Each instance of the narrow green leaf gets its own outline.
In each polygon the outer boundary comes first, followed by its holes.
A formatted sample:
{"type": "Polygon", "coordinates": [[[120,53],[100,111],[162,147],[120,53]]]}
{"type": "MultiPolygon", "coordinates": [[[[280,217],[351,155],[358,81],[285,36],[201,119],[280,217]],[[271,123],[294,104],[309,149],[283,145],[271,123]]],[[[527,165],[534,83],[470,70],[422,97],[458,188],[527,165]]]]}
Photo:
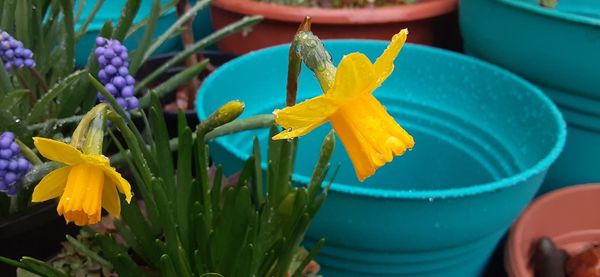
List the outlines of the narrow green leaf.
{"type": "Polygon", "coordinates": [[[2,19],[1,26],[2,30],[11,30],[13,26],[14,28],[15,11],[17,0],[5,0],[4,5],[2,9],[2,19]]]}
{"type": "Polygon", "coordinates": [[[20,40],[26,48],[32,48],[31,33],[32,9],[33,11],[31,0],[19,0],[17,2],[15,14],[15,19],[16,38],[20,40]]]}
{"type": "Polygon", "coordinates": [[[44,272],[43,276],[60,277],[67,277],[68,275],[53,267],[49,264],[45,262],[31,257],[26,257],[26,256],[21,258],[21,263],[27,266],[32,269],[34,269],[39,272],[44,272]]]}
{"type": "Polygon", "coordinates": [[[332,154],[335,147],[335,138],[334,131],[331,131],[325,138],[323,141],[320,152],[318,161],[314,168],[313,173],[308,186],[309,197],[310,201],[314,200],[317,193],[321,189],[321,185],[325,177],[327,170],[329,167],[329,162],[332,154]]]}
{"type": "Polygon", "coordinates": [[[74,67],[75,59],[75,38],[74,29],[73,6],[73,2],[69,0],[59,0],[62,7],[62,11],[64,24],[64,31],[66,34],[66,40],[64,46],[66,50],[66,56],[62,58],[66,61],[66,66],[62,70],[66,75],[73,71],[74,67]]]}
{"type": "Polygon", "coordinates": [[[219,40],[231,34],[254,25],[258,23],[262,20],[262,16],[251,16],[249,17],[245,17],[240,20],[228,25],[195,43],[172,58],[155,70],[136,85],[135,90],[137,92],[142,88],[146,88],[155,78],[163,74],[168,69],[186,59],[186,58],[202,49],[215,43],[219,40]]]}
{"type": "Polygon", "coordinates": [[[136,16],[141,4],[141,0],[128,0],[123,10],[118,24],[113,34],[113,39],[116,39],[120,41],[123,41],[128,30],[132,24],[134,19],[136,16]]]}
{"type": "MultiPolygon", "coordinates": [[[[192,143],[193,143],[191,130],[187,126],[179,131],[179,141],[178,150],[176,196],[177,216],[181,239],[183,245],[190,245],[192,238],[191,232],[189,224],[191,217],[191,202],[192,172],[192,143]]],[[[180,116],[179,122],[185,121],[185,116],[180,116]]],[[[179,115],[183,115],[181,111],[179,115]]],[[[191,256],[191,252],[188,254],[191,256]]]]}
{"type": "Polygon", "coordinates": [[[161,276],[166,277],[178,277],[177,271],[176,271],[173,263],[169,255],[165,254],[161,256],[160,261],[160,268],[161,276]]]}
{"type": "Polygon", "coordinates": [[[153,135],[153,142],[156,144],[155,155],[160,164],[158,168],[158,174],[163,180],[167,186],[166,191],[171,199],[174,195],[174,169],[171,151],[169,145],[169,140],[167,128],[164,119],[164,115],[161,108],[155,104],[150,109],[150,124],[153,135]]]}
{"type": "MultiPolygon", "coordinates": [[[[138,22],[133,24],[129,29],[127,33],[126,38],[130,36],[145,26],[148,22],[148,18],[144,18],[146,19],[141,20],[138,22]]],[[[178,1],[179,0],[171,0],[171,1],[167,3],[161,8],[160,13],[160,17],[164,16],[168,11],[169,13],[171,9],[174,8],[178,1]]]]}
{"type": "Polygon", "coordinates": [[[16,106],[20,105],[19,104],[29,92],[29,90],[23,89],[18,89],[20,90],[15,90],[11,92],[10,92],[0,100],[0,110],[10,110],[16,106]]]}
{"type": "Polygon", "coordinates": [[[302,272],[306,267],[316,256],[325,243],[325,238],[321,238],[315,245],[310,252],[304,259],[293,274],[292,277],[300,277],[302,276],[302,272]]]}
{"type": "Polygon", "coordinates": [[[113,267],[111,263],[105,259],[101,257],[94,251],[90,249],[85,245],[80,242],[76,239],[69,235],[66,235],[66,238],[71,245],[77,250],[85,255],[89,257],[93,260],[99,263],[105,267],[109,269],[112,269],[113,267]]]}
{"type": "MultiPolygon", "coordinates": [[[[87,28],[92,21],[103,4],[105,0],[95,0],[95,2],[94,6],[90,12],[86,14],[86,17],[84,21],[80,26],[75,36],[75,40],[77,41],[87,32],[87,28]]],[[[81,8],[82,7],[84,6],[84,2],[82,0],[79,4],[81,8]]],[[[111,21],[106,21],[109,22],[111,21]]]]}
{"type": "Polygon", "coordinates": [[[38,101],[32,108],[30,113],[27,118],[27,122],[30,124],[35,122],[35,121],[39,120],[40,116],[49,109],[49,106],[56,97],[63,93],[83,76],[86,70],[81,70],[72,73],[60,82],[53,87],[45,94],[38,101]]]}
{"type": "Polygon", "coordinates": [[[264,186],[262,174],[263,174],[261,162],[260,144],[256,135],[253,139],[253,143],[254,171],[254,185],[252,189],[256,206],[259,207],[263,202],[263,194],[264,196],[263,188],[264,186]]]}
{"type": "MultiPolygon", "coordinates": [[[[185,84],[192,79],[198,77],[201,72],[205,69],[210,60],[206,59],[201,62],[182,71],[173,76],[155,88],[153,88],[153,92],[160,98],[164,97],[169,93],[173,92],[179,87],[185,84]]],[[[140,98],[140,107],[146,107],[149,103],[149,93],[140,98]]]]}
{"type": "Polygon", "coordinates": [[[157,21],[160,15],[161,4],[161,0],[154,0],[152,6],[150,15],[147,19],[145,26],[145,31],[144,36],[142,40],[138,45],[130,60],[129,73],[134,76],[144,60],[144,54],[149,47],[153,36],[157,21]]]}
{"type": "Polygon", "coordinates": [[[162,34],[152,43],[144,54],[143,58],[141,62],[145,61],[166,41],[177,29],[182,28],[184,24],[193,18],[197,13],[197,12],[210,4],[212,0],[200,0],[195,3],[184,15],[179,16],[178,20],[174,23],[162,34]]]}
{"type": "Polygon", "coordinates": [[[4,95],[9,92],[14,90],[14,88],[4,66],[4,64],[0,59],[0,95],[4,95]]]}

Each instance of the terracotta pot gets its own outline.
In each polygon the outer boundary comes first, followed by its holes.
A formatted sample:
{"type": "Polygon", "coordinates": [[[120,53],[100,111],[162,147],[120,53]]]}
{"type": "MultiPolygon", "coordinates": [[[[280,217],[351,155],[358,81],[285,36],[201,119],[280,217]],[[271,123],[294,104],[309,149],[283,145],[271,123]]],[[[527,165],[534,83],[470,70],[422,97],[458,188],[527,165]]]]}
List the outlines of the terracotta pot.
{"type": "Polygon", "coordinates": [[[264,20],[246,32],[237,33],[221,40],[218,44],[220,50],[240,55],[255,50],[275,45],[289,43],[292,39],[300,23],[307,15],[312,17],[313,26],[313,32],[323,39],[344,38],[354,38],[388,40],[396,33],[403,28],[408,28],[410,33],[408,38],[408,42],[435,46],[459,51],[461,45],[456,14],[458,0],[421,0],[415,4],[376,8],[334,9],[297,7],[258,2],[251,0],[214,0],[212,7],[212,18],[215,29],[219,29],[248,15],[264,15],[264,20]]]}
{"type": "Polygon", "coordinates": [[[522,277],[533,276],[533,270],[530,264],[533,246],[541,237],[546,236],[552,239],[558,248],[566,250],[571,255],[576,254],[595,243],[600,242],[600,218],[597,212],[600,208],[600,183],[567,187],[547,194],[539,198],[528,207],[511,229],[508,242],[506,246],[505,265],[509,276],[515,276],[522,277]]]}

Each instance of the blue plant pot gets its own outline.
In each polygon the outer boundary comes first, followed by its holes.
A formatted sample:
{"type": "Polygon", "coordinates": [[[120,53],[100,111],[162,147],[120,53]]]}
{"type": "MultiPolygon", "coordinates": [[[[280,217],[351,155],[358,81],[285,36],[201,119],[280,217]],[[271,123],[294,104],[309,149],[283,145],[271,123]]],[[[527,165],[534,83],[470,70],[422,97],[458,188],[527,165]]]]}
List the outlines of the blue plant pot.
{"type": "MultiPolygon", "coordinates": [[[[110,0],[104,2],[88,26],[87,31],[78,42],[76,46],[76,65],[79,69],[87,63],[89,55],[92,53],[95,46],[95,40],[106,21],[111,20],[115,29],[119,20],[122,10],[128,0],[110,0]]],[[[156,38],[163,33],[177,20],[177,16],[174,8],[173,8],[160,17],[157,22],[154,33],[156,38]]],[[[137,48],[138,44],[143,38],[146,29],[142,27],[135,32],[125,40],[125,46],[131,51],[137,48]]],[[[161,45],[154,54],[160,54],[174,51],[181,48],[181,43],[179,38],[172,38],[161,45]]],[[[143,20],[150,15],[152,7],[152,1],[148,0],[142,0],[138,13],[134,20],[134,24],[143,20]]],[[[84,7],[81,15],[76,23],[75,29],[78,30],[84,22],[95,6],[96,1],[89,0],[84,2],[84,7]]],[[[170,0],[161,0],[161,5],[167,4],[170,0]]],[[[77,12],[79,1],[75,2],[75,12],[77,12]]]]}
{"type": "Polygon", "coordinates": [[[600,17],[600,4],[594,0],[561,0],[555,9],[547,9],[537,5],[537,1],[529,0],[462,0],[459,7],[460,22],[465,51],[469,54],[499,65],[516,73],[537,84],[559,107],[563,113],[568,124],[569,136],[564,152],[551,169],[540,192],[544,192],[572,184],[595,182],[600,181],[600,116],[600,17]]]}
{"type": "MultiPolygon", "coordinates": [[[[358,182],[345,150],[339,140],[332,158],[332,164],[341,166],[327,200],[313,222],[306,236],[308,246],[323,237],[328,241],[317,257],[325,276],[475,276],[482,271],[496,245],[511,224],[536,193],[548,168],[561,152],[566,136],[565,124],[558,110],[541,91],[518,77],[502,69],[463,55],[424,46],[406,45],[397,60],[395,71],[375,93],[391,115],[415,137],[416,145],[412,151],[386,165],[363,183],[358,182]]],[[[223,65],[206,79],[198,94],[196,108],[201,121],[227,100],[238,99],[246,103],[245,116],[271,112],[284,106],[289,46],[277,46],[248,54],[223,65]]],[[[240,169],[251,152],[251,138],[256,135],[265,149],[268,138],[268,130],[245,131],[217,139],[211,145],[212,160],[222,164],[229,173],[240,169]]],[[[326,124],[300,139],[293,181],[299,186],[306,185],[316,162],[322,140],[331,127],[326,124]]],[[[373,60],[387,47],[387,42],[375,41],[343,40],[325,42],[337,65],[344,54],[360,51],[373,60]]],[[[319,86],[309,70],[304,67],[299,79],[299,101],[321,94],[319,86]]]]}

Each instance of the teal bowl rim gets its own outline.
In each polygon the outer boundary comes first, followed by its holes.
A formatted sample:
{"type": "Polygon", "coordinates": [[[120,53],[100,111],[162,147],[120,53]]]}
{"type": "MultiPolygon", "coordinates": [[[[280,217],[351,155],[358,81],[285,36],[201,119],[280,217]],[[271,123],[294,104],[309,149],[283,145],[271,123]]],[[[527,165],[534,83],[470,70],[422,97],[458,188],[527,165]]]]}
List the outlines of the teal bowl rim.
{"type": "MultiPolygon", "coordinates": [[[[329,190],[353,195],[360,195],[379,198],[395,198],[421,200],[431,200],[435,198],[456,198],[486,193],[513,186],[547,170],[560,154],[565,144],[566,138],[566,124],[559,110],[547,96],[539,89],[530,83],[510,72],[497,66],[482,61],[472,57],[445,50],[422,45],[408,44],[404,47],[419,49],[426,52],[432,53],[475,64],[505,76],[509,79],[526,87],[548,107],[554,119],[558,124],[559,133],[556,142],[548,154],[534,165],[522,171],[518,174],[488,183],[472,185],[465,187],[437,190],[398,190],[378,189],[345,185],[334,181],[329,190]]],[[[290,44],[283,44],[248,53],[221,66],[220,70],[231,68],[257,55],[267,55],[272,52],[276,52],[283,48],[286,52],[290,44]]],[[[196,111],[200,120],[207,117],[206,111],[200,108],[201,100],[205,98],[207,94],[204,90],[211,85],[218,73],[219,69],[215,73],[210,74],[198,91],[199,95],[196,99],[196,111]]],[[[324,41],[326,45],[351,43],[351,45],[376,43],[386,47],[389,42],[378,40],[337,39],[324,41]]],[[[217,138],[216,142],[239,159],[247,160],[251,155],[242,153],[232,144],[217,138]]],[[[310,177],[295,173],[292,179],[305,185],[309,183],[310,177]]]]}
{"type": "MultiPolygon", "coordinates": [[[[97,13],[93,19],[88,25],[86,29],[86,33],[93,32],[99,32],[104,25],[106,21],[111,20],[116,18],[106,17],[99,17],[97,13]]],[[[158,20],[160,20],[172,15],[172,14],[176,12],[175,8],[171,6],[166,12],[159,14],[158,20]]],[[[143,20],[151,14],[149,13],[142,18],[136,20],[137,16],[131,24],[136,24],[143,20]]],[[[82,23],[76,21],[74,27],[76,31],[80,29],[82,23]]],[[[119,15],[116,19],[118,21],[120,17],[120,12],[119,15]]],[[[206,9],[207,7],[203,8],[206,9]]],[[[115,24],[117,23],[112,22],[115,24]]]]}
{"type": "Polygon", "coordinates": [[[495,0],[503,4],[535,13],[541,15],[562,20],[565,21],[579,23],[593,26],[600,27],[600,19],[596,19],[589,17],[571,13],[558,10],[554,9],[545,8],[526,3],[521,2],[521,0],[495,0]]]}

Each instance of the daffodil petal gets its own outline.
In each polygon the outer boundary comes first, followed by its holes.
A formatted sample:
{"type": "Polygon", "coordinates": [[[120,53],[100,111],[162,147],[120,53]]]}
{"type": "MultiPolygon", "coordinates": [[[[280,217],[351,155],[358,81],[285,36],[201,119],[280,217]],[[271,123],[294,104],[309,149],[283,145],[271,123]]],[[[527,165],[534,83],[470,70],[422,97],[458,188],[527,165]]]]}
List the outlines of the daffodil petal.
{"type": "Polygon", "coordinates": [[[81,157],[81,152],[74,147],[68,144],[58,141],[46,138],[38,137],[34,137],[33,139],[36,147],[39,151],[41,155],[50,160],[59,162],[68,165],[72,165],[80,163],[84,160],[81,157]]]}
{"type": "Polygon", "coordinates": [[[326,122],[329,116],[335,112],[339,106],[338,102],[337,102],[330,97],[321,95],[296,105],[279,110],[274,111],[275,118],[275,122],[284,128],[282,132],[273,137],[273,139],[288,139],[304,135],[326,122]]]}
{"type": "Polygon", "coordinates": [[[128,181],[123,178],[120,173],[119,173],[113,168],[109,166],[103,165],[102,168],[107,179],[114,183],[119,192],[123,193],[128,204],[129,203],[130,203],[132,197],[131,188],[131,187],[128,181]]]}
{"type": "Polygon", "coordinates": [[[71,167],[67,166],[55,170],[51,172],[42,179],[36,186],[33,192],[31,202],[42,202],[51,199],[59,197],[63,193],[71,167]]]}
{"type": "Polygon", "coordinates": [[[336,76],[333,87],[325,94],[337,100],[342,100],[355,97],[367,93],[371,93],[377,86],[377,77],[375,74],[374,68],[369,59],[363,53],[352,53],[343,57],[336,72],[336,76]]]}
{"type": "Polygon", "coordinates": [[[408,33],[408,29],[402,29],[401,31],[393,36],[391,42],[381,55],[379,56],[374,65],[374,70],[377,77],[377,83],[380,84],[391,74],[394,68],[394,61],[398,55],[404,44],[407,38],[408,33]]]}
{"type": "Polygon", "coordinates": [[[109,212],[112,216],[119,217],[120,215],[121,208],[119,196],[117,190],[117,186],[111,179],[107,178],[105,181],[102,198],[102,207],[109,212]]]}

